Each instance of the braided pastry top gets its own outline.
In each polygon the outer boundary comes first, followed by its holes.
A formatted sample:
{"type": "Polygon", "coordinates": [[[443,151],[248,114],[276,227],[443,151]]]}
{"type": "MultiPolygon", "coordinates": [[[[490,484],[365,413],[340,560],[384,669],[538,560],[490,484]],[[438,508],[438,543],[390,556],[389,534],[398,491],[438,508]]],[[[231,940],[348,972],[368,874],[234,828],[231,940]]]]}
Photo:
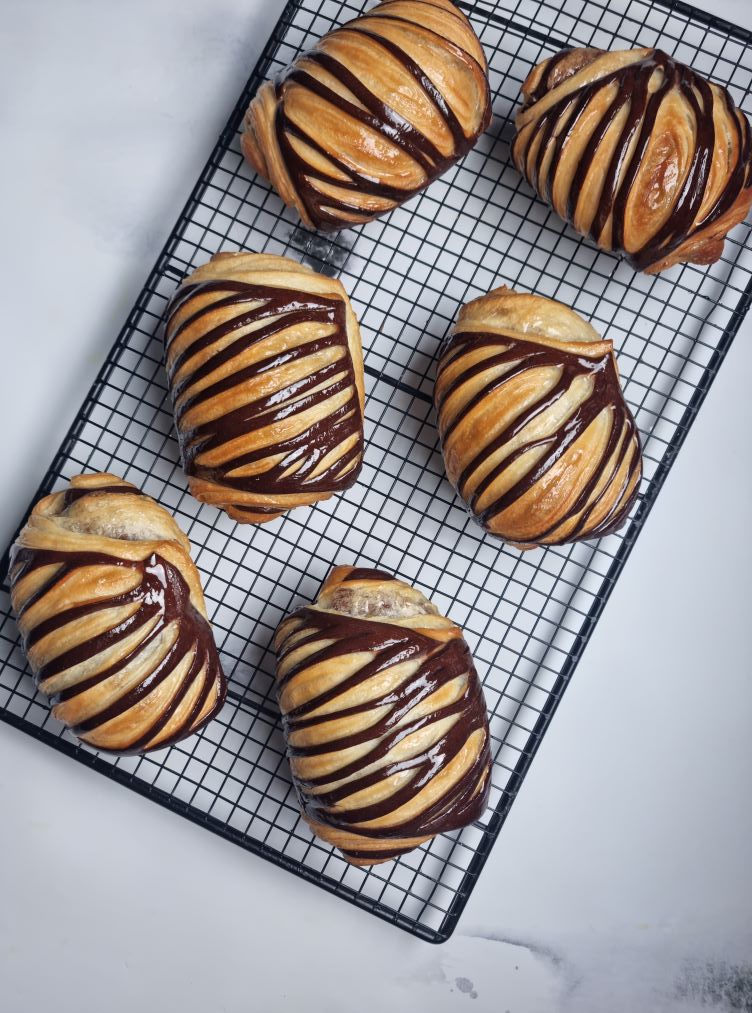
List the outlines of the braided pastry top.
{"type": "Polygon", "coordinates": [[[482,817],[487,805],[491,764],[488,723],[482,689],[461,630],[442,615],[419,591],[381,571],[340,567],[333,570],[314,605],[300,608],[284,621],[277,632],[277,690],[292,771],[304,817],[318,836],[339,848],[350,863],[368,866],[396,857],[440,833],[461,828],[482,817]]]}
{"type": "Polygon", "coordinates": [[[68,490],[48,496],[36,504],[12,551],[10,573],[11,596],[26,654],[41,691],[51,698],[54,717],[68,725],[80,739],[99,749],[120,752],[145,752],[172,744],[198,730],[220,710],[227,689],[206,612],[197,570],[189,555],[189,542],[167,511],[130,484],[108,474],[73,477],[68,490]]]}
{"type": "Polygon", "coordinates": [[[485,54],[467,18],[448,0],[384,0],[378,6],[327,35],[273,81],[264,83],[247,110],[242,141],[244,154],[256,170],[270,181],[285,203],[296,208],[306,226],[334,230],[373,219],[392,210],[431,183],[468,152],[491,121],[491,107],[485,54]]]}
{"type": "Polygon", "coordinates": [[[435,391],[439,428],[448,477],[483,528],[522,549],[599,537],[617,530],[625,521],[638,492],[641,475],[641,449],[635,422],[623,398],[611,341],[602,340],[592,327],[568,307],[540,296],[520,294],[503,287],[464,306],[455,329],[441,352],[435,391]]]}
{"type": "Polygon", "coordinates": [[[285,257],[223,252],[198,269],[180,286],[169,308],[166,335],[166,364],[183,461],[193,495],[226,511],[234,520],[257,523],[271,520],[290,508],[318,502],[355,484],[362,464],[364,391],[361,340],[357,322],[342,284],[285,257]]]}
{"type": "Polygon", "coordinates": [[[559,215],[603,249],[625,253],[636,269],[655,274],[677,263],[713,264],[721,255],[727,231],[744,219],[752,203],[752,143],[749,121],[735,105],[726,89],[705,79],[658,49],[609,52],[593,49],[565,50],[535,67],[523,86],[524,106],[516,117],[517,133],[511,150],[516,165],[541,197],[552,205],[559,215]]]}

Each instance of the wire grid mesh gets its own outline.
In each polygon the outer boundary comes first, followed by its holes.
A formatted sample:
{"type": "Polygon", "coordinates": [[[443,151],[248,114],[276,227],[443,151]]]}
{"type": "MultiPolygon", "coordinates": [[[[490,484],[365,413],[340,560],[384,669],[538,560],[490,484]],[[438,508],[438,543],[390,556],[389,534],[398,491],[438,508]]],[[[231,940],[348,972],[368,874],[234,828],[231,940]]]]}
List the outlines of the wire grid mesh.
{"type": "Polygon", "coordinates": [[[710,269],[678,268],[651,279],[583,242],[535,197],[510,163],[511,122],[522,82],[533,64],[567,44],[619,48],[658,45],[725,85],[749,113],[752,78],[752,36],[677,3],[577,0],[464,3],[488,55],[495,114],[493,126],[463,163],[419,197],[381,221],[327,239],[305,231],[240,157],[238,128],[243,109],[262,79],[280,69],[323,33],[371,5],[365,0],[293,0],[287,8],[114,348],[39,491],[54,490],[80,471],[111,470],[134,482],[174,512],[192,540],[230,689],[224,712],[200,736],[144,758],[111,758],[81,746],[52,719],[21,657],[6,587],[0,595],[0,705],[2,718],[178,812],[432,942],[449,938],[606,599],[751,299],[752,269],[747,225],[736,229],[721,261],[710,269]],[[488,818],[459,833],[443,836],[394,862],[368,870],[351,868],[330,848],[314,840],[299,815],[273,699],[270,642],[278,622],[295,603],[312,599],[332,562],[359,562],[387,568],[424,589],[444,612],[463,625],[485,686],[496,763],[488,818]],[[188,496],[178,454],[162,365],[161,325],[167,301],[184,274],[223,247],[287,254],[343,279],[362,324],[367,376],[367,453],[360,483],[345,496],[292,514],[268,526],[239,526],[188,496]],[[615,342],[626,393],[645,441],[645,482],[628,530],[595,543],[521,554],[486,538],[467,516],[445,479],[430,400],[436,352],[461,303],[503,283],[568,302],[615,342]]]}

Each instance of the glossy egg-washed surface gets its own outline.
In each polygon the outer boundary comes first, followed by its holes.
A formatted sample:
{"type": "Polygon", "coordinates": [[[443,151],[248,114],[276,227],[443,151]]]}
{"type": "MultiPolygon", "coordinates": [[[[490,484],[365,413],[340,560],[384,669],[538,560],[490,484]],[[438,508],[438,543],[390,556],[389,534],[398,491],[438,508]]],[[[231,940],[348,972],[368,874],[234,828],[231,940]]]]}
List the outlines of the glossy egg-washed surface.
{"type": "Polygon", "coordinates": [[[197,573],[187,551],[187,541],[164,509],[132,486],[110,475],[76,477],[68,489],[39,501],[12,551],[10,571],[11,596],[26,653],[40,690],[50,698],[55,717],[69,726],[78,737],[99,749],[117,752],[144,752],[169,745],[197,731],[217,713],[225,698],[226,684],[205,610],[197,573]]]}
{"type": "Polygon", "coordinates": [[[622,526],[638,493],[641,470],[641,448],[635,422],[623,398],[611,342],[603,339],[570,308],[548,299],[502,288],[465,306],[454,331],[442,350],[436,382],[436,405],[447,476],[484,529],[524,549],[604,536],[622,526]]]}
{"type": "Polygon", "coordinates": [[[749,122],[722,86],[710,82],[658,49],[605,52],[595,49],[564,50],[535,67],[523,86],[524,107],[517,115],[517,134],[511,151],[516,165],[541,197],[553,206],[559,215],[602,248],[626,254],[635,268],[653,274],[679,262],[712,263],[721,256],[727,231],[744,219],[752,202],[752,142],[749,122]]]}
{"type": "Polygon", "coordinates": [[[482,817],[487,805],[491,765],[487,712],[480,682],[460,629],[443,616],[419,592],[380,570],[335,568],[313,606],[300,608],[282,623],[277,634],[277,688],[291,768],[304,817],[318,836],[339,848],[349,862],[363,866],[385,861],[408,851],[437,834],[461,828],[482,817]]]}
{"type": "Polygon", "coordinates": [[[333,230],[368,220],[388,212],[431,183],[470,150],[491,121],[491,107],[485,54],[466,17],[448,0],[386,0],[368,12],[329,33],[273,81],[264,83],[246,113],[242,143],[245,155],[259,173],[269,179],[286,204],[295,207],[306,225],[322,230],[333,230]]]}
{"type": "Polygon", "coordinates": [[[363,461],[363,370],[359,328],[342,285],[286,258],[262,255],[221,253],[193,273],[178,290],[169,307],[166,334],[166,363],[182,457],[193,496],[219,507],[241,523],[270,521],[292,507],[311,504],[347,489],[356,481],[363,461]]]}

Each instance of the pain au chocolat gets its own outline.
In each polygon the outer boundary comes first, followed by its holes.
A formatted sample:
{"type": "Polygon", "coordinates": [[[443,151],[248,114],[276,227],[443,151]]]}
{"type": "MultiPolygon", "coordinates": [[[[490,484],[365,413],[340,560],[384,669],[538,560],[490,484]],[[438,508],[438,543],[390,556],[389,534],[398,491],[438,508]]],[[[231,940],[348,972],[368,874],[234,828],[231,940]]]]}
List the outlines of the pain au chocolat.
{"type": "Polygon", "coordinates": [[[727,232],[746,217],[752,202],[752,146],[749,122],[723,87],[709,81],[655,48],[605,53],[597,49],[574,49],[561,52],[537,65],[523,84],[524,106],[516,117],[517,132],[512,148],[513,161],[541,198],[551,204],[559,215],[604,250],[624,253],[638,270],[656,274],[678,263],[712,264],[721,256],[727,232]]]}
{"type": "Polygon", "coordinates": [[[600,537],[618,529],[625,521],[638,492],[642,468],[640,441],[635,423],[622,394],[612,343],[603,339],[577,313],[562,304],[540,296],[517,293],[503,287],[464,306],[453,334],[442,349],[434,392],[447,475],[474,516],[487,531],[522,549],[600,537]]]}
{"type": "Polygon", "coordinates": [[[460,829],[483,816],[487,805],[491,766],[487,713],[481,686],[461,630],[417,590],[382,571],[339,567],[332,570],[315,604],[300,608],[281,623],[276,636],[277,691],[292,772],[304,817],[317,836],[338,848],[352,865],[367,866],[395,858],[440,833],[460,829]]]}
{"type": "Polygon", "coordinates": [[[362,464],[364,395],[363,364],[359,327],[342,283],[287,258],[249,253],[220,253],[190,275],[178,290],[169,307],[166,334],[166,365],[184,467],[193,496],[224,510],[236,521],[261,523],[275,519],[290,508],[313,504],[351,487],[357,479],[362,464]]]}
{"type": "Polygon", "coordinates": [[[54,716],[69,727],[80,739],[98,749],[123,753],[143,753],[173,744],[198,730],[217,714],[225,699],[226,685],[207,616],[198,573],[189,555],[189,541],[166,510],[129,483],[106,473],[74,477],[67,489],[39,500],[13,548],[9,575],[11,596],[26,654],[40,690],[52,700],[54,716]]]}
{"type": "Polygon", "coordinates": [[[394,209],[430,184],[469,152],[491,121],[491,106],[485,54],[466,16],[448,0],[386,0],[323,38],[274,80],[263,84],[245,115],[242,149],[257,173],[269,180],[284,202],[295,208],[306,226],[327,231],[369,221],[394,209]]]}

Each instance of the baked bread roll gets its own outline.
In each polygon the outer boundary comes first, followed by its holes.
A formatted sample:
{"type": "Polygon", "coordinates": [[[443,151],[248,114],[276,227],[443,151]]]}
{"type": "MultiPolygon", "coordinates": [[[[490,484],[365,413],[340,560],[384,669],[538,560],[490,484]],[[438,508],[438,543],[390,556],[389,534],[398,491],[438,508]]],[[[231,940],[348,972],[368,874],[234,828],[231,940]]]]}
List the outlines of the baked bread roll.
{"type": "Polygon", "coordinates": [[[658,49],[606,52],[596,49],[565,50],[535,67],[523,85],[524,106],[516,117],[517,133],[512,148],[514,162],[541,198],[551,204],[559,215],[604,250],[625,253],[635,268],[653,274],[679,263],[711,264],[721,256],[727,232],[746,217],[752,202],[752,148],[749,122],[723,87],[706,80],[658,49]]]}
{"type": "Polygon", "coordinates": [[[387,213],[429,185],[469,152],[491,121],[491,106],[485,54],[467,18],[448,0],[384,0],[377,7],[329,33],[274,80],[264,83],[251,103],[245,117],[241,148],[254,169],[271,183],[286,205],[294,207],[307,227],[330,231],[369,221],[387,213]]]}
{"type": "Polygon", "coordinates": [[[332,571],[314,605],[300,608],[281,623],[276,636],[277,691],[292,772],[304,817],[317,836],[341,850],[347,862],[364,867],[393,859],[439,834],[466,826],[484,815],[490,786],[491,761],[487,715],[482,689],[461,630],[418,591],[382,571],[339,567],[332,571]]]}
{"type": "Polygon", "coordinates": [[[293,507],[309,505],[343,491],[355,484],[362,465],[364,396],[363,363],[359,327],[342,284],[288,258],[247,253],[219,253],[182,283],[169,307],[166,334],[166,363],[183,463],[193,496],[226,511],[235,521],[259,523],[272,520],[293,507]]]}
{"type": "Polygon", "coordinates": [[[189,555],[190,543],[166,510],[129,483],[108,473],[73,477],[67,490],[47,496],[37,503],[12,549],[9,576],[12,602],[22,636],[24,649],[40,690],[52,700],[54,716],[93,748],[121,753],[143,753],[173,744],[198,730],[217,714],[225,700],[226,684],[206,613],[198,572],[189,555]]]}
{"type": "Polygon", "coordinates": [[[622,393],[612,343],[600,338],[593,328],[568,307],[544,297],[517,293],[503,287],[464,306],[453,334],[442,349],[434,392],[447,476],[483,528],[522,549],[601,537],[618,529],[625,521],[638,492],[642,468],[639,435],[622,393]]]}

